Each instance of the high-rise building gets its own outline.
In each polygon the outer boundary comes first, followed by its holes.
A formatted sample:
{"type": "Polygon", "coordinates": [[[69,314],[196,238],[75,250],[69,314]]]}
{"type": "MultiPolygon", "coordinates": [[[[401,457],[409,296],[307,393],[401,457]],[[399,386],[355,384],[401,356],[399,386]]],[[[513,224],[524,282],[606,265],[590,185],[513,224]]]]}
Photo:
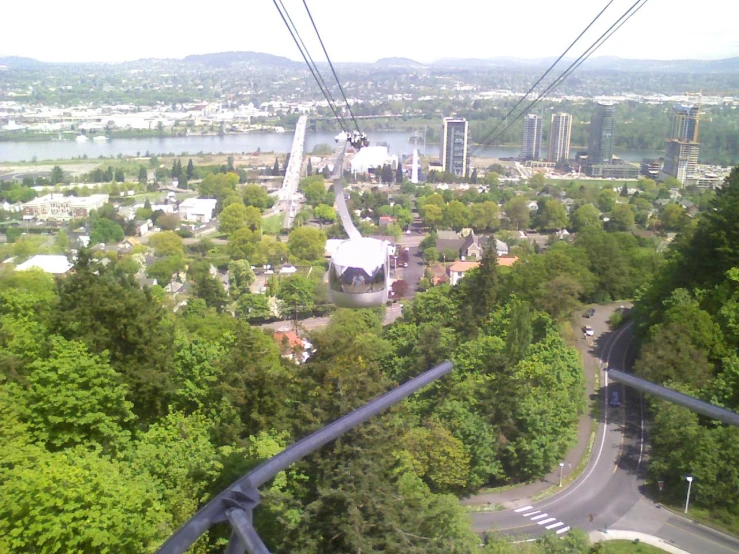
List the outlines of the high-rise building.
{"type": "Polygon", "coordinates": [[[460,177],[466,177],[468,169],[468,155],[469,133],[468,122],[463,118],[444,118],[442,126],[442,148],[441,155],[442,171],[448,172],[460,177]]]}
{"type": "Polygon", "coordinates": [[[687,181],[696,177],[700,146],[698,139],[699,108],[695,106],[676,106],[673,111],[673,117],[670,132],[666,142],[666,150],[662,176],[674,177],[683,184],[687,181]]]}
{"type": "Polygon", "coordinates": [[[541,118],[535,114],[528,114],[523,121],[523,137],[521,155],[522,160],[539,160],[540,156],[541,140],[541,118]]]}
{"type": "Polygon", "coordinates": [[[549,143],[548,161],[556,164],[560,164],[569,159],[572,118],[571,114],[563,113],[552,114],[549,143]]]}
{"type": "Polygon", "coordinates": [[[610,164],[612,160],[615,121],[614,114],[615,111],[614,104],[608,103],[596,103],[595,110],[591,118],[588,145],[588,166],[600,164],[610,164]]]}

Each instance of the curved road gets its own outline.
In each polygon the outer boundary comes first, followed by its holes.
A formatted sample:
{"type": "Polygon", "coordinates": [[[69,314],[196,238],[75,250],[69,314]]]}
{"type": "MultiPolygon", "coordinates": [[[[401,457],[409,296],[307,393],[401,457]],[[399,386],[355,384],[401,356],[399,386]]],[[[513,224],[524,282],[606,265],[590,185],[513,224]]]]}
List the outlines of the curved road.
{"type": "Polygon", "coordinates": [[[524,503],[512,511],[474,513],[473,528],[477,533],[492,528],[506,534],[536,537],[547,531],[562,534],[576,527],[587,532],[609,528],[641,532],[659,537],[689,552],[704,554],[725,554],[739,552],[739,540],[716,531],[660,508],[641,494],[646,466],[645,431],[643,421],[643,402],[639,393],[615,383],[609,384],[606,367],[624,369],[628,367],[631,341],[631,324],[609,332],[607,320],[613,310],[601,306],[592,319],[582,321],[593,326],[596,331],[607,330],[596,334],[584,349],[585,367],[600,367],[600,411],[597,431],[592,454],[586,469],[578,479],[560,492],[540,502],[524,503]],[[611,407],[607,401],[615,389],[619,392],[621,407],[611,407]]]}

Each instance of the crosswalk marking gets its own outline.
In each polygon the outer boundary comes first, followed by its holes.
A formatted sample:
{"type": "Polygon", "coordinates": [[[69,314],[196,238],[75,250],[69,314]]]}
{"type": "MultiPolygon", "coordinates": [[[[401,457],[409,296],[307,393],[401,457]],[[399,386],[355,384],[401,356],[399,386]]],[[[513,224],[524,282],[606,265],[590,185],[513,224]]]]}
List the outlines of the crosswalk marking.
{"type": "Polygon", "coordinates": [[[547,517],[549,515],[546,513],[538,515],[535,516],[530,518],[533,521],[535,521],[539,519],[547,517]]]}
{"type": "Polygon", "coordinates": [[[538,525],[544,525],[551,522],[556,520],[556,518],[548,518],[537,522],[538,525]]]}
{"type": "Polygon", "coordinates": [[[568,526],[566,527],[565,527],[556,531],[556,535],[557,533],[558,535],[566,532],[570,530],[570,527],[568,526]]]}
{"type": "Polygon", "coordinates": [[[529,517],[529,516],[541,513],[541,511],[540,511],[536,510],[538,511],[534,511],[527,513],[523,514],[524,517],[529,517]]]}
{"type": "Polygon", "coordinates": [[[562,522],[558,522],[550,525],[548,525],[544,528],[548,530],[554,529],[563,525],[563,523],[562,522]]]}
{"type": "Polygon", "coordinates": [[[521,508],[515,509],[514,512],[518,513],[528,511],[526,510],[530,510],[534,507],[529,505],[521,508]]]}

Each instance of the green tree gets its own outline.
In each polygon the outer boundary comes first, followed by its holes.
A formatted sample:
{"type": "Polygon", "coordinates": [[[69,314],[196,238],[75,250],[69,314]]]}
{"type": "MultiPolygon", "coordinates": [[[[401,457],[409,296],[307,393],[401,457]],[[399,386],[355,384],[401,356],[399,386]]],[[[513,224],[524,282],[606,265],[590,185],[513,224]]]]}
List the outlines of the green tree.
{"type": "Polygon", "coordinates": [[[14,442],[3,448],[4,462],[0,468],[0,479],[3,483],[3,493],[0,497],[0,550],[7,552],[50,552],[54,551],[77,552],[113,552],[132,554],[154,550],[175,529],[155,491],[155,481],[148,474],[134,471],[129,464],[102,456],[99,451],[82,446],[57,452],[48,452],[39,446],[14,442]],[[23,533],[15,533],[19,529],[23,529],[23,533]]]}
{"type": "Polygon", "coordinates": [[[461,202],[457,200],[452,200],[443,210],[443,220],[445,225],[454,229],[459,230],[469,225],[470,221],[470,213],[468,208],[461,202]]]}
{"type": "Polygon", "coordinates": [[[67,233],[64,229],[60,229],[55,237],[54,242],[54,247],[57,252],[64,254],[69,250],[69,237],[67,233]]]}
{"type": "Polygon", "coordinates": [[[242,203],[233,203],[226,207],[218,216],[218,230],[225,234],[230,235],[242,227],[246,227],[247,207],[242,203]]]}
{"type": "Polygon", "coordinates": [[[518,196],[507,202],[504,206],[504,211],[510,223],[510,228],[518,230],[523,230],[529,228],[530,214],[528,206],[529,201],[524,196],[518,196]]]}
{"type": "Polygon", "coordinates": [[[124,428],[134,419],[131,403],[126,400],[127,391],[118,373],[112,369],[105,358],[90,354],[83,343],[71,341],[55,336],[50,339],[49,354],[47,358],[34,361],[29,366],[28,385],[22,396],[25,405],[24,418],[28,423],[31,435],[51,448],[58,449],[94,442],[107,449],[114,448],[125,438],[124,428]]]}
{"type": "Polygon", "coordinates": [[[545,177],[543,173],[536,173],[528,179],[528,183],[530,187],[535,188],[542,188],[546,184],[545,177]]]}
{"type": "Polygon", "coordinates": [[[149,288],[141,289],[130,277],[116,273],[114,263],[107,267],[91,262],[89,250],[81,249],[72,273],[58,283],[59,304],[53,315],[51,331],[70,340],[83,341],[91,353],[101,356],[107,350],[111,366],[123,376],[129,392],[129,400],[134,401],[134,412],[142,421],[147,422],[162,414],[168,402],[172,359],[173,340],[172,329],[162,305],[154,299],[149,288]]]}
{"type": "Polygon", "coordinates": [[[172,231],[164,231],[151,235],[149,239],[149,246],[153,248],[158,256],[175,256],[184,257],[183,240],[179,235],[172,231]]]}
{"type": "Polygon", "coordinates": [[[442,208],[435,204],[427,203],[420,208],[422,217],[424,221],[424,225],[433,230],[437,228],[443,221],[443,213],[442,208]]]}
{"type": "Polygon", "coordinates": [[[312,311],[314,306],[315,288],[315,284],[310,278],[299,275],[294,275],[281,282],[278,290],[277,297],[284,302],[288,310],[294,314],[296,310],[301,313],[312,311]]]}
{"type": "Polygon", "coordinates": [[[612,189],[608,188],[603,188],[599,193],[597,197],[597,207],[603,212],[611,212],[615,208],[616,204],[617,194],[612,189]]]}
{"type": "Polygon", "coordinates": [[[226,251],[231,259],[236,260],[242,260],[246,259],[254,261],[254,263],[261,263],[256,260],[255,252],[261,236],[253,232],[247,227],[243,227],[232,233],[229,239],[226,251]]]}
{"type": "Polygon", "coordinates": [[[559,200],[553,199],[546,199],[541,211],[537,218],[540,229],[546,230],[561,229],[566,228],[569,224],[566,208],[559,200]]]}
{"type": "Polygon", "coordinates": [[[608,223],[610,228],[619,231],[629,231],[633,229],[635,223],[634,214],[629,204],[617,204],[611,213],[610,219],[608,223]]]}
{"type": "Polygon", "coordinates": [[[60,166],[54,166],[52,169],[49,182],[53,186],[64,182],[64,173],[60,166]]]}
{"type": "Polygon", "coordinates": [[[469,209],[470,213],[470,224],[476,231],[494,231],[498,229],[500,225],[500,210],[497,204],[491,201],[487,201],[480,203],[472,204],[469,209]]]}
{"type": "Polygon", "coordinates": [[[195,173],[194,169],[194,165],[192,159],[189,159],[188,162],[186,169],[186,176],[188,180],[194,179],[193,178],[195,173]]]}
{"type": "Polygon", "coordinates": [[[220,313],[224,309],[228,299],[223,284],[209,273],[205,273],[198,276],[193,285],[193,295],[205,301],[207,307],[216,309],[220,313]]]}
{"type": "Polygon", "coordinates": [[[159,285],[165,286],[172,281],[176,274],[185,269],[185,261],[180,255],[169,255],[158,259],[149,264],[146,269],[146,273],[149,278],[156,279],[159,285]]]}
{"type": "Polygon", "coordinates": [[[420,477],[425,478],[436,490],[452,490],[466,487],[470,469],[470,457],[462,442],[451,434],[449,430],[438,424],[427,427],[414,427],[404,438],[403,443],[409,455],[414,472],[420,477]]]}
{"type": "Polygon", "coordinates": [[[575,232],[579,232],[590,226],[600,226],[600,211],[592,204],[585,204],[573,212],[571,217],[573,229],[575,232]]]}
{"type": "Polygon", "coordinates": [[[268,193],[261,186],[254,184],[249,184],[244,187],[243,194],[244,204],[247,206],[252,206],[258,208],[261,212],[272,206],[273,202],[268,193]]]}
{"type": "Polygon", "coordinates": [[[156,225],[160,228],[165,231],[173,231],[179,226],[180,222],[180,218],[178,214],[172,213],[166,213],[159,216],[156,220],[156,225]]]}
{"type": "Polygon", "coordinates": [[[506,336],[506,354],[509,366],[513,366],[521,360],[525,358],[529,348],[533,340],[533,332],[530,308],[528,304],[524,302],[517,301],[512,303],[507,335],[506,336]]]}
{"type": "Polygon", "coordinates": [[[320,204],[325,204],[328,198],[324,178],[319,175],[302,179],[299,186],[305,197],[308,204],[314,207],[320,204]]]}
{"type": "Polygon", "coordinates": [[[336,212],[334,208],[325,204],[320,204],[314,208],[314,216],[318,219],[323,223],[332,223],[336,222],[337,218],[336,212]]]}
{"type": "Polygon", "coordinates": [[[289,236],[288,247],[291,256],[298,260],[313,261],[322,260],[324,256],[326,240],[327,240],[326,234],[322,231],[314,228],[304,227],[292,230],[289,236]]]}
{"type": "Polygon", "coordinates": [[[90,242],[92,245],[102,243],[107,244],[120,242],[124,239],[125,235],[122,227],[118,224],[106,218],[94,218],[92,222],[90,236],[90,242]]]}
{"type": "Polygon", "coordinates": [[[125,175],[122,168],[119,168],[115,170],[114,180],[121,183],[125,182],[125,175]]]}
{"type": "Polygon", "coordinates": [[[267,296],[263,294],[257,294],[245,293],[240,296],[236,303],[236,316],[248,321],[256,319],[266,319],[270,317],[270,310],[267,296]]]}
{"type": "Polygon", "coordinates": [[[229,294],[233,300],[237,300],[241,295],[249,292],[251,284],[255,281],[256,277],[252,269],[248,260],[242,259],[229,262],[228,266],[229,276],[229,294]]]}
{"type": "Polygon", "coordinates": [[[680,231],[688,222],[688,218],[684,208],[678,204],[668,204],[661,213],[660,219],[664,228],[673,231],[680,231]]]}
{"type": "Polygon", "coordinates": [[[145,185],[148,181],[148,173],[145,167],[141,166],[139,169],[138,174],[138,182],[145,185]]]}

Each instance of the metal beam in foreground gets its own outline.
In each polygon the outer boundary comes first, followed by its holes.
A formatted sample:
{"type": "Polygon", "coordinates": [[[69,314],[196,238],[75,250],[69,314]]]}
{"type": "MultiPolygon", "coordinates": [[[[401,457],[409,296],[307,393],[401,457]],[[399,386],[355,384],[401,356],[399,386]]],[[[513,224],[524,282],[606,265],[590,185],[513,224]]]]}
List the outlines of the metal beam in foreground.
{"type": "Polygon", "coordinates": [[[739,414],[687,395],[653,383],[615,369],[608,370],[609,378],[646,393],[651,394],[704,415],[731,425],[739,427],[739,414]]]}
{"type": "Polygon", "coordinates": [[[193,543],[214,524],[228,521],[232,529],[229,545],[226,551],[230,554],[243,553],[245,549],[254,554],[268,554],[268,550],[259,537],[252,524],[252,512],[260,502],[258,488],[287,467],[373,417],[450,372],[453,367],[451,362],[446,361],[441,364],[383,395],[297,442],[257,467],[214,498],[164,543],[157,552],[161,554],[184,554],[193,543]]]}

